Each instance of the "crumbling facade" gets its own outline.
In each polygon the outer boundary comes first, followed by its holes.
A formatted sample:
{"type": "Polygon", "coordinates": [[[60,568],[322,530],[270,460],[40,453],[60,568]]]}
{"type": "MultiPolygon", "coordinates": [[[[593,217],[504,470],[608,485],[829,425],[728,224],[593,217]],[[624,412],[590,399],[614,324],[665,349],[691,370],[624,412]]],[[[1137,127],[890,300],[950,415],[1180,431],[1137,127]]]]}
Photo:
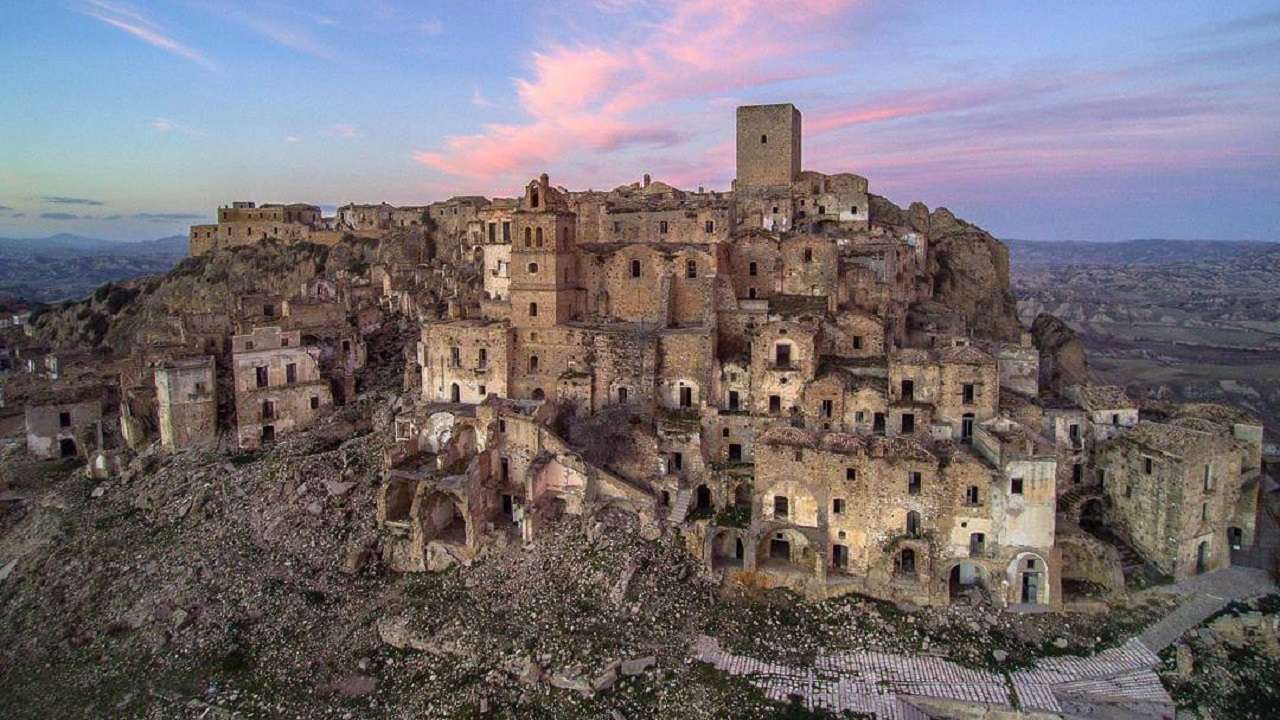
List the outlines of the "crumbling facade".
{"type": "Polygon", "coordinates": [[[164,447],[171,450],[196,446],[208,446],[216,443],[218,434],[218,411],[216,393],[215,359],[211,356],[195,358],[168,360],[155,369],[155,379],[160,441],[164,447]]]}
{"type": "Polygon", "coordinates": [[[248,334],[235,336],[232,340],[236,423],[239,448],[252,449],[273,441],[276,437],[307,427],[333,404],[333,395],[329,383],[320,373],[320,350],[314,346],[302,346],[300,331],[285,331],[278,327],[261,327],[248,334]]]}

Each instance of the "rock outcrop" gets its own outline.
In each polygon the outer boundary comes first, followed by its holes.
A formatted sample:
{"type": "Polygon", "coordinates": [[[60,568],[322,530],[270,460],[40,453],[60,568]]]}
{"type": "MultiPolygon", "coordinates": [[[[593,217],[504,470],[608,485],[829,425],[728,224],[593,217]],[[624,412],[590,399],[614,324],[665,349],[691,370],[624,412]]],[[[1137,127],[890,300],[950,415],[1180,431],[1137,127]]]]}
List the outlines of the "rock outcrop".
{"type": "Polygon", "coordinates": [[[1032,328],[1034,342],[1040,353],[1040,386],[1042,395],[1055,396],[1066,386],[1090,382],[1090,373],[1085,345],[1076,332],[1058,317],[1047,313],[1041,313],[1035,319],[1032,328]]]}
{"type": "MultiPolygon", "coordinates": [[[[962,313],[968,321],[970,327],[977,335],[1002,340],[1015,340],[1023,329],[1017,318],[1016,303],[1009,287],[1009,257],[1007,248],[998,240],[980,228],[957,218],[944,208],[938,208],[927,216],[927,235],[931,261],[935,278],[934,299],[962,313]]],[[[920,213],[913,204],[913,219],[918,218],[920,213]]]]}
{"type": "Polygon", "coordinates": [[[903,227],[924,236],[929,252],[930,271],[934,277],[933,300],[963,316],[969,328],[979,337],[1008,341],[1016,340],[1023,329],[1017,317],[1016,303],[1010,290],[1009,251],[1000,241],[981,228],[957,218],[944,207],[930,212],[923,203],[912,203],[905,211],[883,197],[870,195],[872,221],[876,224],[903,227]]]}

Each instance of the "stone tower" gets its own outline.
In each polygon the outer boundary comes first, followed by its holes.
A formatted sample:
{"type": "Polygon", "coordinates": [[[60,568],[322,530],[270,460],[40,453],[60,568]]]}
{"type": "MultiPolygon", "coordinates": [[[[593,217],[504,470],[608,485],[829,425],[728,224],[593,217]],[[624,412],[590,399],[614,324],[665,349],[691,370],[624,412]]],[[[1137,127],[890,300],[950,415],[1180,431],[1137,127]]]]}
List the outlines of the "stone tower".
{"type": "Polygon", "coordinates": [[[791,103],[769,105],[739,106],[736,115],[736,156],[737,170],[736,189],[742,189],[789,185],[798,177],[801,170],[801,114],[791,103]]]}
{"type": "Polygon", "coordinates": [[[546,173],[526,186],[525,196],[513,216],[514,236],[512,242],[510,291],[512,324],[518,327],[551,327],[573,320],[576,283],[573,252],[576,215],[569,210],[561,193],[550,185],[546,173]]]}

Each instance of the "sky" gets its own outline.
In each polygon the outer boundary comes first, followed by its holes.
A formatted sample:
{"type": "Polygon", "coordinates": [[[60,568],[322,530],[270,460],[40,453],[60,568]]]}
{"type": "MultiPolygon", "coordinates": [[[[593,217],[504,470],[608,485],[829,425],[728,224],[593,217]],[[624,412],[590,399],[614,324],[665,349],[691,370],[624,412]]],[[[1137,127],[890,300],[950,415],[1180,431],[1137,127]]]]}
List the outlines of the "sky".
{"type": "Polygon", "coordinates": [[[916,200],[948,209],[1004,238],[1111,241],[1139,237],[1280,240],[1280,8],[1274,0],[1092,2],[837,0],[605,0],[562,2],[133,0],[0,1],[0,237],[39,237],[62,232],[124,240],[144,240],[185,231],[231,201],[422,204],[460,194],[515,196],[527,180],[544,171],[564,187],[604,189],[635,181],[644,173],[682,187],[728,189],[734,174],[734,106],[791,101],[804,113],[804,169],[864,174],[875,192],[903,205],[916,200]]]}

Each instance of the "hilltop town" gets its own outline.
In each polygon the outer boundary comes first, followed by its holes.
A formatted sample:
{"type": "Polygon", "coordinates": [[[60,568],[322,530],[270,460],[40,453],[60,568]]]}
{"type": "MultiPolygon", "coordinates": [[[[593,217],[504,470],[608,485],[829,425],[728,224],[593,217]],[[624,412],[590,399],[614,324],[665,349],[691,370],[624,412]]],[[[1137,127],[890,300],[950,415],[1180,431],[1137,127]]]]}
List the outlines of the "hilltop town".
{"type": "MultiPolygon", "coordinates": [[[[1010,291],[1008,250],[989,234],[942,209],[900,208],[873,193],[866,177],[803,170],[801,112],[789,104],[737,108],[735,181],[731,190],[680,189],[649,177],[606,191],[565,189],[544,173],[507,198],[464,196],[422,205],[348,204],[326,217],[317,204],[234,202],[217,210],[217,223],[190,227],[189,257],[167,276],[105,286],[84,302],[0,319],[0,436],[7,438],[0,502],[10,515],[0,527],[0,606],[35,607],[39,549],[73,541],[35,527],[58,471],[80,479],[72,505],[119,502],[116,513],[97,517],[80,538],[134,524],[158,531],[254,508],[246,526],[261,552],[297,554],[352,583],[410,583],[360,611],[383,644],[448,656],[444,629],[404,609],[415,583],[501,584],[500,563],[542,562],[537,581],[505,585],[512,597],[570,571],[557,560],[620,548],[604,592],[620,616],[651,617],[631,587],[641,584],[695,619],[706,596],[784,599],[797,608],[858,598],[911,613],[971,612],[1016,623],[1069,623],[1082,612],[1152,621],[1170,609],[1136,593],[1239,569],[1264,588],[1274,565],[1263,421],[1236,406],[1144,400],[1093,382],[1079,338],[1048,314],[1024,326],[1010,291]],[[591,539],[577,547],[567,540],[576,522],[591,539]]],[[[1124,644],[1127,689],[1070,686],[1038,676],[994,675],[987,704],[1053,714],[1071,707],[1141,707],[1158,715],[1173,704],[1156,676],[1157,658],[1160,647],[1124,644]]],[[[671,664],[638,640],[650,627],[627,638],[637,655],[576,673],[536,656],[518,662],[510,682],[594,699],[618,682],[671,664]]],[[[893,717],[949,717],[939,704],[978,701],[916,686],[841,705],[800,698],[806,707],[893,717]]],[[[181,642],[179,634],[231,610],[193,601],[165,612],[162,647],[181,642]]],[[[137,600],[109,636],[148,632],[153,602],[137,600]]],[[[733,659],[704,635],[693,657],[734,677],[733,659]]],[[[1112,652],[1093,633],[1047,654],[1112,652]]],[[[0,668],[32,661],[34,648],[14,646],[0,668]]],[[[473,706],[494,709],[510,699],[493,689],[473,706]]],[[[298,617],[325,612],[324,599],[291,607],[298,617]]],[[[235,707],[236,698],[215,697],[192,709],[235,707]]],[[[667,648],[691,639],[663,625],[667,648]]],[[[435,599],[438,618],[465,610],[435,599]]],[[[775,701],[803,695],[765,689],[775,701]]]]}

